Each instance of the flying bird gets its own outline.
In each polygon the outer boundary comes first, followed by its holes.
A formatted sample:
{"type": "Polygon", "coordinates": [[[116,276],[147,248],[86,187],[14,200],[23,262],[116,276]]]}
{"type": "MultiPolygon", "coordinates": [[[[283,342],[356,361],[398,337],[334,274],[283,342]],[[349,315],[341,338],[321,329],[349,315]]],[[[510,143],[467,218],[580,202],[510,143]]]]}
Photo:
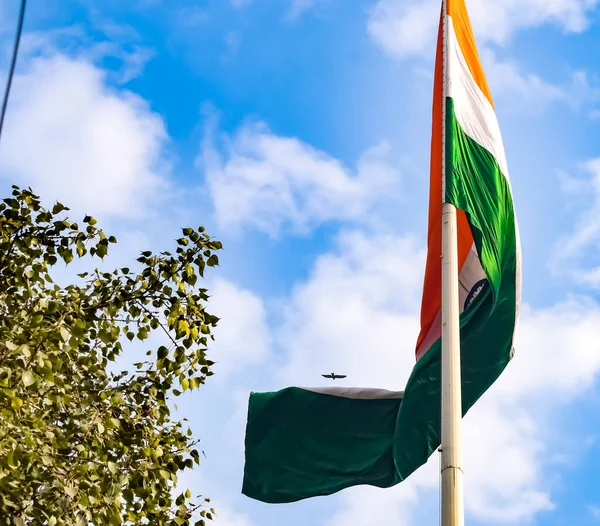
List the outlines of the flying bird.
{"type": "Polygon", "coordinates": [[[337,375],[333,373],[329,373],[331,374],[324,374],[322,375],[324,378],[333,379],[331,380],[340,379],[346,378],[346,375],[337,375]]]}

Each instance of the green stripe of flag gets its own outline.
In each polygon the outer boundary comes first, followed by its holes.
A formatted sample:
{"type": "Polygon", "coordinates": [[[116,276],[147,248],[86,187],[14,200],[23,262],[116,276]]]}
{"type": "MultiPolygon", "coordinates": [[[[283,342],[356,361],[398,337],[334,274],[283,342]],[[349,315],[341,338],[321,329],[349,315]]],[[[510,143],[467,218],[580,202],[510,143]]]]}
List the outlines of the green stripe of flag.
{"type": "Polygon", "coordinates": [[[368,399],[322,393],[296,387],[292,387],[273,393],[254,393],[250,395],[246,441],[246,463],[244,472],[243,493],[252,498],[271,503],[291,502],[312,496],[327,495],[356,484],[368,484],[385,488],[396,482],[392,451],[395,426],[401,400],[397,393],[373,390],[379,397],[368,399]]]}

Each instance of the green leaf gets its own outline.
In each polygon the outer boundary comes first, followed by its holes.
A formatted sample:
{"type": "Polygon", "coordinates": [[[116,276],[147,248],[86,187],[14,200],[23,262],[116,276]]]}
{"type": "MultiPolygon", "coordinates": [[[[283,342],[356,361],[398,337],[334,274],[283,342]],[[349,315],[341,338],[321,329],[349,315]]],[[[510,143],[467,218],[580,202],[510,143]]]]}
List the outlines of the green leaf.
{"type": "Polygon", "coordinates": [[[207,263],[206,261],[207,266],[211,267],[218,266],[219,263],[218,256],[214,254],[208,258],[207,263]]]}
{"type": "Polygon", "coordinates": [[[74,498],[77,494],[78,492],[76,488],[69,486],[65,486],[64,490],[66,494],[72,498],[74,498]]]}
{"type": "Polygon", "coordinates": [[[66,264],[68,264],[72,262],[73,258],[73,253],[71,249],[63,249],[61,255],[61,256],[66,264]]]}
{"type": "Polygon", "coordinates": [[[61,336],[64,342],[68,342],[71,337],[70,333],[67,330],[64,326],[61,326],[60,331],[61,336]]]}
{"type": "Polygon", "coordinates": [[[23,383],[27,388],[35,383],[35,379],[33,373],[30,371],[24,371],[22,375],[22,379],[23,383]]]}
{"type": "Polygon", "coordinates": [[[62,204],[58,202],[54,205],[54,206],[52,210],[52,214],[57,215],[59,214],[67,208],[62,204]]]}
{"type": "Polygon", "coordinates": [[[187,335],[189,334],[189,325],[187,321],[185,320],[180,320],[178,324],[178,331],[187,335]]]}

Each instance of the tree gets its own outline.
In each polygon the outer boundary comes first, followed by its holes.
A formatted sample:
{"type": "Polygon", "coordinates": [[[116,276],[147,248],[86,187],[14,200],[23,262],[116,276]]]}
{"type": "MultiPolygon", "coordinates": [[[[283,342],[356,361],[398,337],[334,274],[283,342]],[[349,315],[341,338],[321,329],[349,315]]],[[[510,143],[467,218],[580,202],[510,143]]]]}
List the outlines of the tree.
{"type": "Polygon", "coordinates": [[[204,232],[204,228],[184,228],[175,254],[143,252],[138,259],[140,270],[136,273],[127,268],[78,274],[77,283],[62,287],[52,281],[52,267],[79,258],[104,258],[115,238],[105,236],[91,216],[84,217],[82,227],[62,217],[68,209],[58,202],[51,210],[44,209],[32,191],[13,187],[12,197],[3,200],[0,209],[0,524],[33,525],[175,525],[202,524],[215,512],[206,508],[208,499],[192,499],[189,491],[176,495],[177,474],[199,462],[197,444],[183,422],[172,420],[168,400],[184,391],[198,389],[212,373],[205,352],[218,318],[206,312],[207,289],[195,287],[205,270],[218,264],[216,253],[223,246],[204,232]],[[148,351],[131,372],[119,371],[115,363],[129,340],[146,340],[155,330],[167,344],[148,351]]]}

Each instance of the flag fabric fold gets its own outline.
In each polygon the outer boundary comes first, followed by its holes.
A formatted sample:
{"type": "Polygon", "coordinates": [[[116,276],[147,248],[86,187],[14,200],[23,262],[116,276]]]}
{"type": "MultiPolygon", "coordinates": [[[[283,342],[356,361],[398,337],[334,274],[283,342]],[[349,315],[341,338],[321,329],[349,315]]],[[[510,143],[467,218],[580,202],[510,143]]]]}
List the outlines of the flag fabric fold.
{"type": "Polygon", "coordinates": [[[314,496],[331,494],[344,488],[361,484],[389,487],[405,479],[427,461],[440,444],[441,413],[441,295],[442,203],[452,203],[457,209],[462,400],[464,415],[502,373],[513,355],[513,339],[518,316],[521,286],[521,260],[519,236],[503,143],[490,92],[479,57],[464,0],[446,0],[440,19],[434,77],[427,256],[421,314],[421,328],[416,347],[416,363],[401,398],[373,389],[369,398],[359,398],[355,389],[352,396],[341,396],[339,392],[319,392],[309,389],[291,388],[275,393],[253,393],[250,398],[246,440],[246,458],[243,492],[250,497],[267,502],[288,502],[314,496]]]}
{"type": "Polygon", "coordinates": [[[393,439],[402,393],[375,389],[345,388],[307,388],[292,387],[273,393],[254,393],[250,395],[247,430],[245,442],[246,462],[242,492],[247,496],[269,503],[293,502],[304,498],[334,493],[351,485],[366,484],[381,487],[389,487],[395,483],[395,472],[393,458],[393,439]]]}

